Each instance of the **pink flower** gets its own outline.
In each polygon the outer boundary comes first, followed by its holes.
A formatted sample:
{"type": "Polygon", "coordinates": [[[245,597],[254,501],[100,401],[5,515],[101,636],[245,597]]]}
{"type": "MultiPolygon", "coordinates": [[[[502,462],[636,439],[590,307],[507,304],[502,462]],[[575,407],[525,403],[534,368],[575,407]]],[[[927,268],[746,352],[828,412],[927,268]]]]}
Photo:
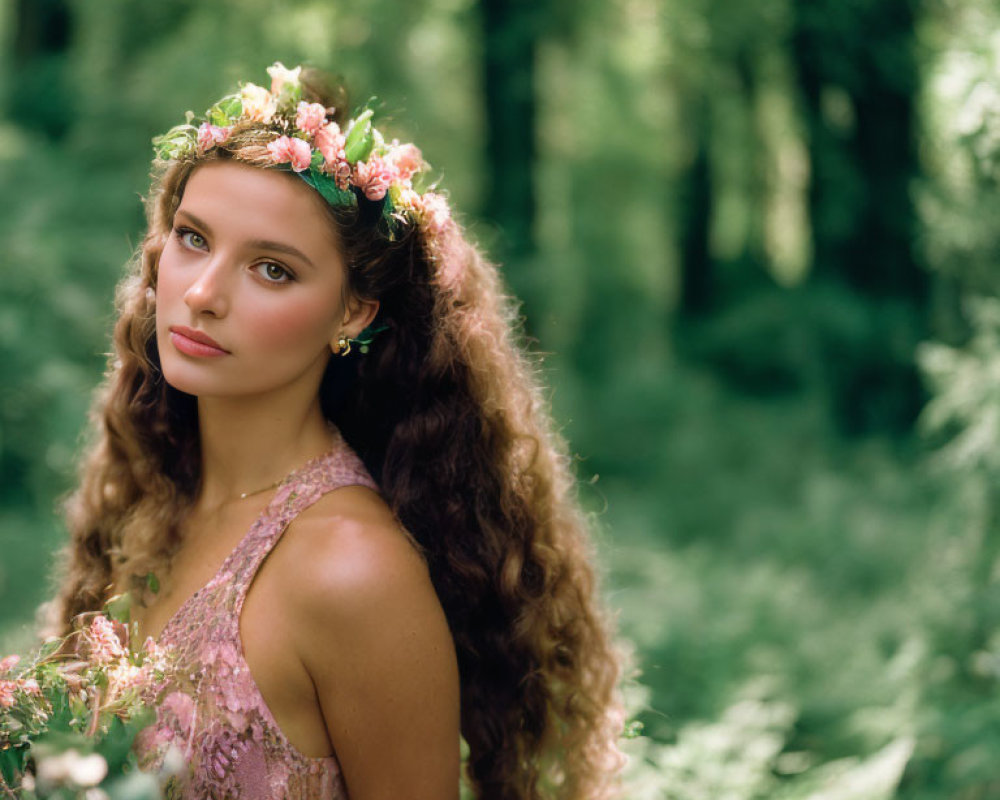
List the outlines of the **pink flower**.
{"type": "Polygon", "coordinates": [[[331,122],[316,130],[314,141],[316,148],[320,150],[327,164],[332,165],[339,160],[345,159],[344,152],[345,137],[336,122],[331,122]]]}
{"type": "Polygon", "coordinates": [[[450,210],[444,197],[436,193],[428,192],[421,197],[420,219],[423,226],[430,235],[435,236],[443,232],[451,218],[450,210]]]}
{"type": "Polygon", "coordinates": [[[333,163],[325,162],[322,170],[327,174],[333,177],[338,188],[344,191],[348,190],[353,173],[351,165],[344,159],[340,159],[333,163]]]}
{"type": "Polygon", "coordinates": [[[227,140],[231,130],[231,127],[219,127],[204,121],[199,128],[197,137],[199,149],[204,151],[209,149],[217,144],[221,144],[227,140]]]}
{"type": "Polygon", "coordinates": [[[369,200],[376,201],[383,199],[395,174],[390,165],[378,156],[373,155],[367,162],[359,162],[355,165],[355,169],[352,178],[354,185],[361,189],[369,200]]]}
{"type": "Polygon", "coordinates": [[[295,137],[282,136],[267,145],[268,150],[276,164],[291,163],[292,169],[297,172],[301,172],[309,167],[311,162],[311,149],[308,143],[295,137]]]}
{"type": "Polygon", "coordinates": [[[424,167],[424,163],[421,152],[416,146],[411,143],[394,146],[390,153],[389,158],[396,169],[400,180],[409,180],[415,172],[419,171],[424,167]]]}
{"type": "Polygon", "coordinates": [[[112,623],[102,615],[98,615],[92,621],[87,631],[87,637],[90,647],[90,658],[100,664],[107,664],[126,655],[125,651],[112,623]]]}
{"type": "Polygon", "coordinates": [[[415,211],[422,208],[420,195],[409,186],[400,183],[392,187],[390,191],[394,207],[404,210],[415,211]]]}
{"type": "Polygon", "coordinates": [[[0,660],[0,675],[1,675],[7,672],[17,665],[20,661],[20,656],[15,654],[6,657],[0,660]]]}
{"type": "Polygon", "coordinates": [[[303,101],[298,104],[295,125],[301,130],[311,135],[316,134],[324,123],[326,119],[326,110],[324,106],[318,103],[308,103],[303,101]]]}
{"type": "Polygon", "coordinates": [[[162,667],[167,654],[166,648],[161,647],[151,636],[147,636],[142,648],[142,652],[144,659],[143,666],[151,666],[162,667]]]}
{"type": "Polygon", "coordinates": [[[34,679],[29,678],[22,681],[20,685],[21,690],[29,694],[38,696],[42,693],[38,682],[34,679]]]}
{"type": "Polygon", "coordinates": [[[14,705],[15,699],[15,692],[17,685],[14,681],[4,680],[0,680],[0,708],[10,708],[14,705]]]}

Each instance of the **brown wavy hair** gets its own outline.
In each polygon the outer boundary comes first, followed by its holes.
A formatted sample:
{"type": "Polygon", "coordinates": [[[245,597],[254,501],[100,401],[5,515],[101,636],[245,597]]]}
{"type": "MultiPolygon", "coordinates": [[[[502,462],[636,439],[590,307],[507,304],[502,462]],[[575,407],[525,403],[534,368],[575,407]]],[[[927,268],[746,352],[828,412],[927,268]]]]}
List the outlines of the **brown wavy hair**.
{"type": "MultiPolygon", "coordinates": [[[[461,679],[461,730],[469,749],[465,772],[476,796],[487,800],[615,797],[622,715],[616,689],[620,667],[610,625],[598,601],[587,520],[579,506],[565,442],[556,434],[539,386],[537,362],[523,347],[515,302],[505,292],[496,267],[486,261],[454,222],[432,239],[411,225],[390,241],[377,227],[378,211],[362,198],[355,209],[326,207],[349,266],[349,287],[356,295],[381,301],[377,319],[387,326],[366,355],[331,359],[320,389],[323,410],[365,462],[391,508],[422,549],[457,648],[461,679]]],[[[227,158],[266,167],[266,143],[277,135],[263,123],[241,123],[225,144],[189,161],[159,164],[147,202],[148,233],[117,290],[113,355],[91,411],[93,437],[80,464],[80,483],[64,506],[70,535],[55,613],[64,631],[80,613],[102,608],[113,586],[140,585],[145,575],[165,569],[180,540],[181,524],[200,487],[196,399],[171,388],[160,373],[152,306],[146,290],[157,285],[157,263],[189,176],[205,160],[227,158]]],[[[345,109],[346,93],[319,74],[303,73],[306,99],[345,109]]]]}

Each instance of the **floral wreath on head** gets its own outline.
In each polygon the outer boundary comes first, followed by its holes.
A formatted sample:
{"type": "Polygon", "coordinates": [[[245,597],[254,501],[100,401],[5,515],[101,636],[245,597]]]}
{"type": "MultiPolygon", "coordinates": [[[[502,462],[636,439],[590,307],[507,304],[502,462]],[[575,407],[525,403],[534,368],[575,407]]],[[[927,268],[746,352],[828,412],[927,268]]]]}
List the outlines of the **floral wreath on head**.
{"type": "MultiPolygon", "coordinates": [[[[319,193],[332,207],[357,207],[361,199],[380,205],[379,218],[389,240],[395,239],[401,224],[413,224],[422,231],[432,254],[434,240],[448,228],[452,218],[444,195],[420,189],[413,179],[428,168],[419,149],[411,143],[388,142],[372,124],[374,110],[366,108],[343,128],[330,119],[337,109],[304,100],[300,65],[290,70],[278,61],[266,69],[271,79],[270,90],[252,83],[242,84],[239,93],[227,95],[211,106],[197,126],[193,111],[186,114],[186,122],[153,139],[155,155],[161,161],[182,161],[197,157],[227,142],[234,128],[244,123],[262,123],[272,128],[276,137],[266,145],[274,167],[291,171],[319,193]]],[[[365,353],[373,335],[385,327],[363,331],[355,341],[365,353]]]]}

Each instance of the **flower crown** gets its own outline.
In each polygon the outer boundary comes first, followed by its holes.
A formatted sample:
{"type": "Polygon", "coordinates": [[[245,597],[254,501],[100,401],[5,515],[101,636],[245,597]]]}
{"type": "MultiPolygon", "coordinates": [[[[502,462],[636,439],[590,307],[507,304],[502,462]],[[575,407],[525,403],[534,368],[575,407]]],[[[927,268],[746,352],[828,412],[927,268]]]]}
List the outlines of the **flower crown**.
{"type": "Polygon", "coordinates": [[[413,178],[428,168],[418,148],[411,143],[387,142],[372,124],[373,110],[367,107],[342,130],[337,123],[328,119],[336,109],[302,100],[301,66],[289,70],[277,61],[267,70],[271,79],[270,90],[252,83],[241,84],[241,92],[223,97],[207,110],[202,121],[196,127],[193,112],[187,112],[185,123],[152,140],[158,160],[190,160],[226,143],[235,127],[245,123],[262,123],[272,128],[276,136],[266,147],[274,166],[294,172],[334,207],[356,207],[361,199],[381,204],[380,215],[389,238],[394,238],[399,224],[412,223],[432,237],[449,225],[450,212],[445,198],[437,192],[417,190],[413,178]]]}

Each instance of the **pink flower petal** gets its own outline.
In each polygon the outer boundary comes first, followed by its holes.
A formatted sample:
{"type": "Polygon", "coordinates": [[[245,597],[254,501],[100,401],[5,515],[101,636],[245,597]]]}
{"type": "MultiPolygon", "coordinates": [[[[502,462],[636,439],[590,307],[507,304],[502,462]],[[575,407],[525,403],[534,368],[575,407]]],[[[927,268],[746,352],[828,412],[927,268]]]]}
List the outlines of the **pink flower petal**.
{"type": "Polygon", "coordinates": [[[303,101],[298,104],[295,124],[297,128],[311,135],[313,135],[317,133],[326,120],[326,110],[324,106],[318,103],[308,103],[303,101]]]}

